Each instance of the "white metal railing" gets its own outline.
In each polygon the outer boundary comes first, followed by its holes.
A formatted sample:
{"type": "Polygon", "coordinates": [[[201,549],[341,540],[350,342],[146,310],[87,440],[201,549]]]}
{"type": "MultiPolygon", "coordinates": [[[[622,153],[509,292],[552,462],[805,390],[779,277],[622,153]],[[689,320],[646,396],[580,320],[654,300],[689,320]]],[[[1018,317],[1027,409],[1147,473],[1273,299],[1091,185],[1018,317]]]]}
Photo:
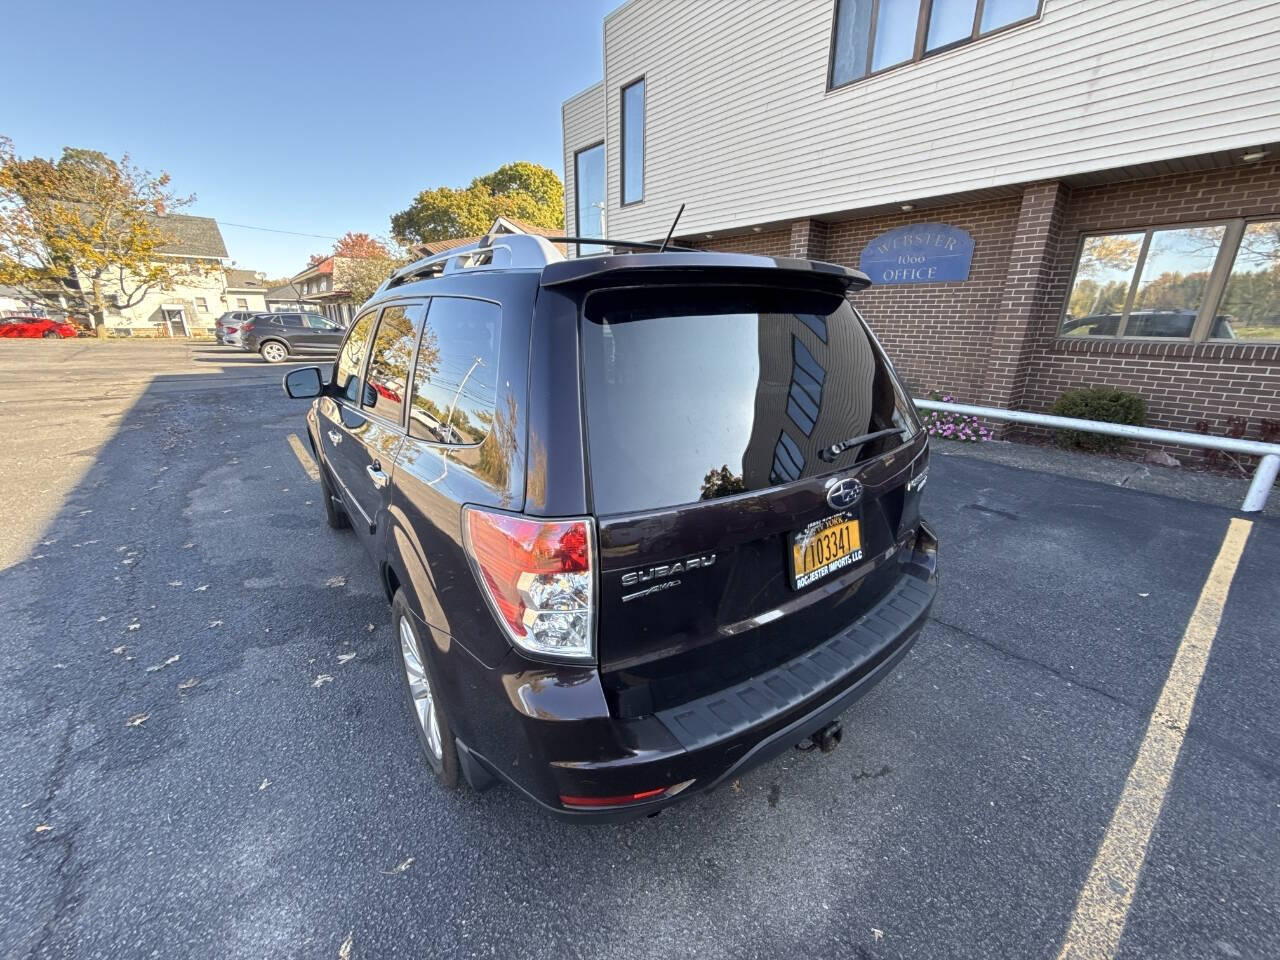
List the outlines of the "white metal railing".
{"type": "Polygon", "coordinates": [[[1270,491],[1280,471],[1280,444],[1156,428],[1113,423],[923,399],[915,399],[915,404],[919,409],[978,417],[982,419],[1025,424],[1041,427],[1089,432],[1141,440],[1257,456],[1261,458],[1254,472],[1253,478],[1241,508],[1242,512],[1259,512],[1264,508],[1270,491]]]}

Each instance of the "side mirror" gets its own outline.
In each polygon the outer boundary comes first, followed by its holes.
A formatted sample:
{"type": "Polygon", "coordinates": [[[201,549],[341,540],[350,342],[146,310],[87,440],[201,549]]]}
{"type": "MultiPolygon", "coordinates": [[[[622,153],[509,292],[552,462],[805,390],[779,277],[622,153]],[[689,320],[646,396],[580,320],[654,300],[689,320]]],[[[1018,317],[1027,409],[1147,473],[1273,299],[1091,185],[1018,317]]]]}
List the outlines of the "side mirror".
{"type": "Polygon", "coordinates": [[[323,378],[319,367],[312,366],[292,370],[283,377],[283,385],[286,395],[291,398],[298,399],[312,398],[320,396],[323,391],[323,378]]]}

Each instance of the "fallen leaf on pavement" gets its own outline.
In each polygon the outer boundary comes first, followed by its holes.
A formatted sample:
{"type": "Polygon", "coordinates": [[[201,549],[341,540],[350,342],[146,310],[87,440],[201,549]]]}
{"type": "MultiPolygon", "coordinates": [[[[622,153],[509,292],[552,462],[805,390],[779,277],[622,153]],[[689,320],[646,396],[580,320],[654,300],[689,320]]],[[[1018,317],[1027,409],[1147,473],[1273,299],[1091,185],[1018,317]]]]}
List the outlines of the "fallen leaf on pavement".
{"type": "Polygon", "coordinates": [[[171,587],[181,587],[183,582],[179,580],[175,581],[171,581],[167,584],[171,587]]]}
{"type": "Polygon", "coordinates": [[[350,653],[346,654],[340,654],[336,657],[339,664],[345,664],[356,657],[356,653],[350,653]]]}
{"type": "Polygon", "coordinates": [[[130,717],[126,722],[126,726],[131,727],[135,727],[140,726],[149,719],[149,714],[142,713],[144,714],[136,714],[130,717]]]}
{"type": "Polygon", "coordinates": [[[190,677],[183,681],[179,682],[177,686],[180,691],[184,691],[192,688],[199,684],[199,679],[195,677],[190,677]]]}
{"type": "Polygon", "coordinates": [[[140,629],[140,622],[135,622],[128,625],[127,629],[131,631],[135,631],[140,629]]]}
{"type": "Polygon", "coordinates": [[[195,588],[196,592],[204,592],[208,590],[210,584],[205,584],[195,588]]]}
{"type": "Polygon", "coordinates": [[[104,615],[97,618],[97,622],[101,623],[102,622],[106,622],[109,618],[104,615]]]}
{"type": "Polygon", "coordinates": [[[347,581],[346,577],[342,575],[339,575],[328,578],[325,583],[325,587],[338,587],[345,586],[347,581]]]}
{"type": "Polygon", "coordinates": [[[223,625],[223,621],[219,619],[209,621],[208,627],[213,628],[219,627],[223,625]]]}
{"type": "Polygon", "coordinates": [[[353,942],[353,931],[349,931],[348,935],[340,947],[338,953],[339,960],[350,960],[353,942]]]}
{"type": "Polygon", "coordinates": [[[259,786],[258,790],[261,791],[265,790],[272,782],[268,779],[265,778],[259,786]]]}
{"type": "Polygon", "coordinates": [[[35,831],[37,834],[51,831],[53,828],[48,824],[41,824],[35,827],[35,831]]]}
{"type": "Polygon", "coordinates": [[[126,645],[119,645],[114,647],[111,652],[116,655],[123,654],[127,649],[126,645]]]}
{"type": "Polygon", "coordinates": [[[876,928],[872,928],[872,932],[874,941],[880,941],[884,935],[884,931],[876,928]]]}
{"type": "Polygon", "coordinates": [[[1139,597],[1145,598],[1150,596],[1150,592],[1145,592],[1141,593],[1138,593],[1139,597]]]}
{"type": "Polygon", "coordinates": [[[183,549],[188,549],[193,547],[195,543],[191,542],[188,542],[183,544],[183,549]]]}
{"type": "Polygon", "coordinates": [[[368,623],[366,626],[366,632],[372,633],[376,630],[376,626],[372,623],[368,623]]]}
{"type": "Polygon", "coordinates": [[[174,663],[178,662],[180,658],[180,654],[175,654],[166,659],[163,663],[147,667],[145,672],[157,672],[174,663]]]}
{"type": "Polygon", "coordinates": [[[317,675],[312,684],[313,688],[318,688],[325,684],[333,681],[333,676],[326,674],[317,675]]]}
{"type": "Polygon", "coordinates": [[[394,875],[401,874],[407,871],[414,861],[414,857],[410,856],[390,871],[382,871],[386,875],[394,875]]]}

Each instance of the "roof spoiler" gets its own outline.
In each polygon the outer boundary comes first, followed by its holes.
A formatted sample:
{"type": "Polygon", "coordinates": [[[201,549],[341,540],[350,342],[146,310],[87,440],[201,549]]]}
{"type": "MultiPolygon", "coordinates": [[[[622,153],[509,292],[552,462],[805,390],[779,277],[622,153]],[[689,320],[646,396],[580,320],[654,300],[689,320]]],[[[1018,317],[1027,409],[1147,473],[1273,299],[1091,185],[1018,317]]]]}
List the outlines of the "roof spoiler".
{"type": "Polygon", "coordinates": [[[733,273],[745,280],[759,279],[764,282],[776,282],[788,274],[790,280],[846,292],[861,290],[871,285],[869,277],[863,272],[837,264],[794,258],[700,251],[674,251],[670,247],[666,252],[590,256],[550,263],[543,269],[541,283],[545,288],[597,281],[619,282],[635,276],[678,282],[700,272],[733,273]]]}

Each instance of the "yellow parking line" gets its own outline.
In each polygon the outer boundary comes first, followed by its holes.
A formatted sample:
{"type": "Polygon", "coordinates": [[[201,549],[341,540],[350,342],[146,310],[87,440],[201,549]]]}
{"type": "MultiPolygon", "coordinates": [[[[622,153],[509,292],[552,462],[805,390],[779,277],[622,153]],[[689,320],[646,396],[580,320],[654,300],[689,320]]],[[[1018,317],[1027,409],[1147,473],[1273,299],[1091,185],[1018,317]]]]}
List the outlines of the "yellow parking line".
{"type": "Polygon", "coordinates": [[[306,473],[313,482],[318,482],[320,478],[318,467],[307,448],[296,434],[290,432],[288,439],[290,445],[306,473]]]}
{"type": "Polygon", "coordinates": [[[1217,633],[1228,593],[1252,525],[1251,521],[1232,519],[1219,552],[1184,633],[1136,759],[1081,894],[1058,960],[1111,960],[1122,936],[1153,829],[1160,815],[1213,642],[1217,633]]]}

